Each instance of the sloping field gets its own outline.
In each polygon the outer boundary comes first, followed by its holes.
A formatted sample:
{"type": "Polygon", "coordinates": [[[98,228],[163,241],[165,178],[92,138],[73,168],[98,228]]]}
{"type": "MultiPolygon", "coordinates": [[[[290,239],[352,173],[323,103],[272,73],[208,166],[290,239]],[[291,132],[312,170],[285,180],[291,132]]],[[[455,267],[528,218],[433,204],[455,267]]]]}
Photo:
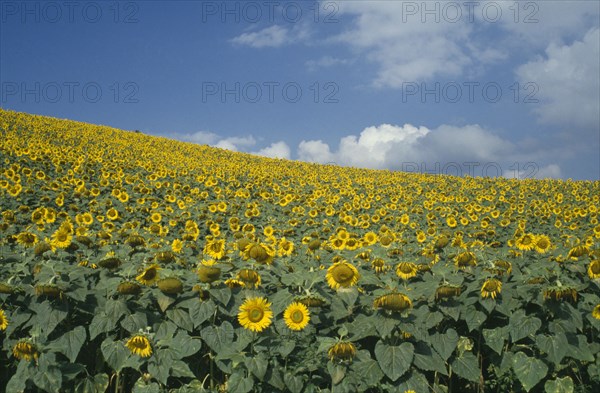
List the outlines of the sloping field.
{"type": "Polygon", "coordinates": [[[507,392],[511,391],[592,392],[600,388],[600,182],[463,178],[365,170],[269,159],[89,124],[0,110],[0,391],[97,392],[221,391],[240,392],[507,392]]]}

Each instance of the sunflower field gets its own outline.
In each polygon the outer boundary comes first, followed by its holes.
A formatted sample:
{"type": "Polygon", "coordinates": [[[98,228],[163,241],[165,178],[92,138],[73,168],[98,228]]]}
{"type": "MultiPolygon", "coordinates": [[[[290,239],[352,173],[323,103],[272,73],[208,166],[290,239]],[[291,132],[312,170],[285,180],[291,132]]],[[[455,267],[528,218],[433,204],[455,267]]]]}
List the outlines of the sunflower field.
{"type": "Polygon", "coordinates": [[[456,177],[348,168],[265,158],[95,125],[0,110],[0,391],[13,392],[419,392],[597,392],[600,387],[600,181],[586,181],[456,177]]]}

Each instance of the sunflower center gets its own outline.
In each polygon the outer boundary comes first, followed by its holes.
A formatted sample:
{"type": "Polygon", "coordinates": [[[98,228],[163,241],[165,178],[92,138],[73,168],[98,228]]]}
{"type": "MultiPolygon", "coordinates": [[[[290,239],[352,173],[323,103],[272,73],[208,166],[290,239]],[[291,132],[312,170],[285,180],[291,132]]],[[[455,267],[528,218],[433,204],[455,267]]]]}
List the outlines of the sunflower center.
{"type": "Polygon", "coordinates": [[[411,265],[407,264],[401,264],[400,267],[400,271],[403,273],[412,273],[413,271],[413,269],[411,265]]]}
{"type": "Polygon", "coordinates": [[[600,262],[596,261],[592,263],[591,262],[590,268],[593,274],[600,274],[600,262]]]}
{"type": "Polygon", "coordinates": [[[248,312],[248,318],[251,322],[255,323],[261,321],[264,315],[264,311],[260,308],[254,308],[248,312]]]}
{"type": "Polygon", "coordinates": [[[147,280],[151,280],[155,278],[156,276],[156,270],[154,269],[149,269],[151,270],[147,270],[144,274],[144,279],[147,280]]]}
{"type": "Polygon", "coordinates": [[[291,314],[290,319],[295,323],[301,323],[304,319],[304,315],[302,311],[300,310],[294,310],[291,314]]]}
{"type": "Polygon", "coordinates": [[[488,292],[495,292],[498,288],[498,286],[496,282],[492,281],[488,281],[485,285],[485,290],[488,292]]]}
{"type": "Polygon", "coordinates": [[[354,276],[354,273],[352,269],[347,266],[343,265],[338,267],[333,271],[333,275],[336,282],[341,283],[346,283],[351,281],[354,276]]]}
{"type": "Polygon", "coordinates": [[[59,233],[57,236],[57,240],[60,240],[58,241],[63,242],[67,240],[67,234],[65,233],[59,233]]]}
{"type": "Polygon", "coordinates": [[[526,245],[530,245],[532,242],[530,237],[529,236],[525,236],[522,241],[522,244],[526,245]]]}

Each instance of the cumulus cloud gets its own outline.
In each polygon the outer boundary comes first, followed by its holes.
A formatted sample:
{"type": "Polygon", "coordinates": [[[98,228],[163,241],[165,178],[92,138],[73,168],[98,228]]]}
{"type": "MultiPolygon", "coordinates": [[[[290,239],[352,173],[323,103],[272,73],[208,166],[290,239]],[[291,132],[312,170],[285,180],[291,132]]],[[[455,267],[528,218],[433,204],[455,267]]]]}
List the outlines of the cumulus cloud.
{"type": "Polygon", "coordinates": [[[272,144],[258,151],[252,153],[262,156],[274,158],[291,159],[291,150],[289,146],[283,141],[272,143],[272,144]]]}
{"type": "Polygon", "coordinates": [[[552,161],[556,158],[553,153],[542,149],[532,151],[519,148],[519,144],[510,141],[476,124],[459,127],[447,125],[442,125],[434,129],[406,124],[402,126],[387,124],[365,128],[359,135],[349,135],[340,139],[337,149],[333,150],[328,144],[320,140],[302,141],[299,145],[297,154],[299,160],[320,163],[334,162],[339,165],[380,169],[386,169],[459,175],[469,174],[475,176],[499,176],[518,177],[540,175],[544,177],[557,177],[561,174],[559,165],[552,161]],[[525,169],[526,163],[532,163],[533,167],[525,169]]]}
{"type": "Polygon", "coordinates": [[[203,144],[233,151],[245,151],[256,144],[256,140],[252,135],[241,137],[223,137],[215,133],[207,131],[198,131],[198,132],[183,134],[175,134],[174,137],[179,140],[186,142],[190,142],[198,144],[203,144]]]}
{"type": "Polygon", "coordinates": [[[522,83],[533,81],[540,87],[535,97],[541,100],[535,111],[543,123],[583,127],[593,129],[596,133],[600,125],[600,114],[598,110],[600,106],[600,30],[596,28],[588,31],[582,40],[576,41],[569,45],[563,45],[549,44],[544,57],[540,57],[519,67],[516,72],[522,83]]]}

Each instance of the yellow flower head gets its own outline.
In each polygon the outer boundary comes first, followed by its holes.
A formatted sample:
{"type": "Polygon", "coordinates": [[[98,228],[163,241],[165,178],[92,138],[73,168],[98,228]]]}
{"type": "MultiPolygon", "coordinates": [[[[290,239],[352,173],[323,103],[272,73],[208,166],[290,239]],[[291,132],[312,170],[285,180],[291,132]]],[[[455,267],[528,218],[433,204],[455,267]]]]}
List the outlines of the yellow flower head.
{"type": "Polygon", "coordinates": [[[137,355],[141,357],[148,357],[152,355],[152,348],[151,344],[149,340],[145,335],[141,334],[137,334],[132,337],[128,339],[125,345],[132,353],[137,355]]]}
{"type": "Polygon", "coordinates": [[[351,264],[345,261],[341,261],[335,263],[327,269],[326,277],[328,284],[332,289],[336,289],[350,287],[356,285],[360,276],[357,269],[351,264]]]}
{"type": "Polygon", "coordinates": [[[307,307],[303,304],[298,302],[294,302],[288,306],[284,312],[284,320],[289,329],[297,331],[303,330],[308,324],[310,320],[310,315],[307,307]]]}
{"type": "Polygon", "coordinates": [[[328,352],[328,356],[332,361],[336,360],[345,361],[349,361],[353,359],[356,354],[356,349],[355,345],[351,342],[347,341],[342,341],[335,344],[329,348],[328,352]]]}
{"type": "Polygon", "coordinates": [[[485,281],[481,288],[481,294],[482,298],[485,298],[490,297],[493,299],[495,299],[497,295],[501,292],[502,286],[502,282],[496,279],[492,278],[485,281]]]}
{"type": "Polygon", "coordinates": [[[271,304],[263,297],[256,298],[250,298],[246,299],[239,309],[238,320],[242,327],[243,327],[254,332],[261,332],[271,325],[273,313],[270,308],[271,304]]]}
{"type": "Polygon", "coordinates": [[[411,278],[416,276],[418,270],[417,265],[411,262],[401,262],[397,265],[396,270],[396,274],[401,278],[405,280],[407,280],[411,278]]]}
{"type": "Polygon", "coordinates": [[[27,361],[33,360],[37,360],[39,355],[36,346],[27,339],[21,339],[13,348],[13,356],[18,359],[23,359],[27,361]]]}
{"type": "Polygon", "coordinates": [[[141,274],[139,274],[136,278],[137,281],[144,285],[148,285],[149,286],[155,283],[159,278],[159,274],[158,272],[161,268],[156,264],[152,264],[143,270],[141,274]]]}
{"type": "Polygon", "coordinates": [[[6,330],[6,329],[8,325],[8,320],[4,312],[4,310],[0,309],[0,330],[6,330]]]}

